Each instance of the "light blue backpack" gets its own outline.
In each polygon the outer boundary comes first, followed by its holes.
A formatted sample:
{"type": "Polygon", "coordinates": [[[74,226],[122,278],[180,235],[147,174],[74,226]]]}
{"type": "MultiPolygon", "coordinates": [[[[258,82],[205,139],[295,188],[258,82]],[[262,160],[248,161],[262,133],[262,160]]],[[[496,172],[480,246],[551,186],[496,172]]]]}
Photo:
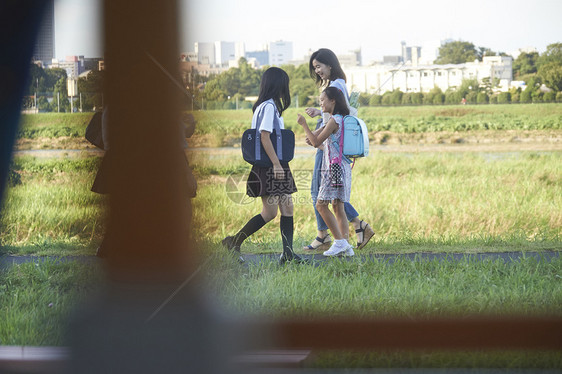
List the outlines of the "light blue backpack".
{"type": "Polygon", "coordinates": [[[333,135],[331,135],[332,141],[334,145],[339,148],[339,155],[335,159],[336,162],[341,162],[343,160],[350,164],[355,163],[355,159],[361,157],[366,157],[369,152],[369,141],[367,128],[363,120],[353,115],[348,115],[343,118],[343,130],[340,134],[340,138],[338,139],[333,135]]]}
{"type": "Polygon", "coordinates": [[[355,116],[346,115],[343,120],[343,155],[349,158],[353,158],[366,157],[369,152],[369,141],[367,128],[363,120],[355,116]]]}

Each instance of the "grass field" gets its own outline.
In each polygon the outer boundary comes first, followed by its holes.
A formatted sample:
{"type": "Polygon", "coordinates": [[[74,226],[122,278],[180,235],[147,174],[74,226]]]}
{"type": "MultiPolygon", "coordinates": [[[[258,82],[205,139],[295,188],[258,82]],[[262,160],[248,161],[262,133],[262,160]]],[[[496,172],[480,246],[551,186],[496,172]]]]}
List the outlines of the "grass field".
{"type": "MultiPolygon", "coordinates": [[[[562,139],[562,104],[507,104],[505,105],[472,105],[393,107],[361,107],[358,115],[365,120],[370,133],[371,141],[378,144],[401,143],[416,143],[420,141],[420,134],[424,134],[423,141],[433,143],[466,141],[472,137],[477,140],[496,139],[511,141],[515,138],[524,138],[529,136],[528,131],[532,131],[534,137],[562,139]]],[[[82,136],[93,113],[60,114],[47,113],[35,115],[23,115],[18,136],[18,149],[82,148],[89,145],[82,136]]],[[[247,110],[234,110],[198,111],[193,114],[198,122],[195,134],[189,143],[193,146],[212,147],[230,146],[238,144],[243,131],[250,126],[252,111],[247,110]]],[[[284,114],[285,125],[294,131],[299,142],[304,143],[302,128],[296,124],[297,113],[303,113],[303,108],[290,108],[284,114]]],[[[315,125],[315,119],[309,119],[309,125],[315,125]]]]}
{"type": "MultiPolygon", "coordinates": [[[[358,161],[353,171],[352,200],[361,217],[375,229],[376,236],[365,250],[369,252],[463,251],[484,251],[561,249],[560,239],[562,232],[562,152],[532,152],[485,154],[475,153],[377,153],[358,161]]],[[[9,188],[0,221],[4,229],[0,235],[6,253],[67,254],[92,253],[103,234],[103,197],[89,191],[100,158],[94,157],[81,158],[39,159],[26,156],[16,158],[13,169],[21,176],[21,184],[9,188]]],[[[196,236],[201,243],[217,243],[226,235],[235,233],[251,217],[261,211],[261,201],[245,197],[245,175],[250,169],[237,153],[213,156],[195,151],[191,158],[199,183],[198,197],[193,200],[196,236]]],[[[292,167],[299,191],[295,195],[295,249],[307,244],[316,235],[315,222],[309,190],[313,162],[312,154],[293,160],[292,167]]],[[[246,242],[242,249],[247,252],[277,252],[280,247],[278,217],[246,242]]]]}
{"type": "MultiPolygon", "coordinates": [[[[195,151],[189,155],[199,184],[198,196],[194,200],[194,230],[200,249],[212,259],[205,264],[207,289],[229,312],[273,316],[300,316],[335,315],[425,317],[433,316],[500,315],[562,315],[562,259],[549,262],[525,258],[517,262],[487,261],[410,261],[402,259],[392,264],[381,261],[331,261],[319,267],[295,266],[278,267],[273,261],[241,268],[218,244],[224,236],[235,233],[248,219],[260,211],[261,203],[245,197],[245,175],[250,168],[233,148],[209,152],[195,151]]],[[[476,252],[562,250],[562,150],[541,150],[503,152],[497,151],[475,152],[461,143],[455,152],[384,152],[376,149],[368,158],[359,160],[353,170],[352,203],[377,233],[363,253],[476,252]]],[[[89,191],[100,159],[87,154],[69,154],[54,158],[16,156],[12,168],[17,174],[6,194],[0,218],[0,254],[72,255],[93,254],[104,233],[104,198],[89,191]]],[[[0,274],[0,345],[65,345],[65,330],[74,306],[96,291],[103,275],[99,268],[79,263],[56,263],[49,261],[16,266],[0,274]]],[[[361,113],[368,122],[374,139],[408,139],[414,143],[419,135],[438,143],[444,138],[511,139],[525,133],[536,140],[547,136],[562,137],[562,104],[534,105],[362,108],[361,113]]],[[[335,354],[319,352],[315,367],[522,367],[561,368],[560,354],[549,352],[393,353],[335,354]]],[[[83,147],[82,132],[90,114],[50,115],[25,116],[19,141],[31,148],[56,148],[68,138],[67,146],[83,147]]],[[[317,235],[309,191],[313,153],[299,153],[291,165],[299,190],[295,195],[295,247],[297,251],[317,235]]],[[[210,146],[232,145],[249,122],[250,111],[212,111],[196,113],[199,121],[195,143],[210,146]]],[[[244,243],[241,250],[246,253],[280,253],[278,217],[244,243]]],[[[290,109],[285,118],[296,117],[296,110],[290,109]]]]}

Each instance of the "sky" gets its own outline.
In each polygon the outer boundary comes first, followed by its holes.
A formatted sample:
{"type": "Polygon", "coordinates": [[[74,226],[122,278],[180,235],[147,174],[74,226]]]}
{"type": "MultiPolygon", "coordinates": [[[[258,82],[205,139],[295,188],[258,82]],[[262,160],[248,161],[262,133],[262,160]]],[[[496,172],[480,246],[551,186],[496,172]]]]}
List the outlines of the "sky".
{"type": "MultiPolygon", "coordinates": [[[[408,46],[420,46],[446,39],[461,40],[497,51],[511,53],[520,48],[533,47],[542,53],[548,44],[562,41],[562,0],[473,0],[469,1],[449,0],[384,0],[276,0],[179,0],[180,6],[179,19],[181,44],[178,49],[182,52],[192,51],[194,42],[228,41],[245,43],[246,51],[261,49],[267,42],[281,40],[293,42],[293,58],[298,59],[306,55],[309,49],[329,48],[340,54],[361,48],[364,63],[381,59],[386,55],[401,55],[400,42],[405,41],[408,46]]],[[[61,59],[68,55],[83,55],[87,57],[101,57],[103,49],[101,45],[100,0],[55,0],[56,56],[61,59]]]]}

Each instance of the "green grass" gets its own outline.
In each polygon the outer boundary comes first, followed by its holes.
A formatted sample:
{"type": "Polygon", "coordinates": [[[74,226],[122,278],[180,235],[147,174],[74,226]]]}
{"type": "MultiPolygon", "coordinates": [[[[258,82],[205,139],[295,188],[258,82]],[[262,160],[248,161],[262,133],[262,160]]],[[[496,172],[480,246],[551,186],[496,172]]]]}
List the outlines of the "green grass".
{"type": "Polygon", "coordinates": [[[0,345],[58,346],[68,344],[66,340],[66,330],[75,309],[78,304],[99,290],[103,275],[100,268],[86,264],[72,263],[57,263],[52,260],[45,260],[38,263],[28,263],[14,266],[7,270],[0,272],[0,345]]]}
{"type": "MultiPolygon", "coordinates": [[[[373,138],[376,133],[382,132],[400,135],[424,133],[461,133],[465,135],[476,134],[479,138],[495,137],[507,130],[520,131],[546,131],[559,133],[562,128],[562,104],[507,104],[503,105],[471,105],[392,107],[360,107],[359,116],[364,119],[373,138]]],[[[43,143],[33,146],[29,142],[38,142],[42,138],[52,138],[54,147],[67,148],[75,144],[71,142],[53,142],[59,137],[69,137],[74,140],[83,138],[86,127],[93,113],[60,114],[48,113],[23,115],[17,138],[28,141],[23,148],[49,148],[49,144],[43,143]]],[[[226,110],[198,111],[193,114],[198,122],[192,143],[198,146],[214,147],[227,146],[238,144],[243,131],[250,127],[252,114],[250,109],[242,110],[226,110]]],[[[304,113],[304,108],[289,108],[283,115],[286,128],[292,129],[299,138],[304,136],[302,128],[296,124],[297,113],[304,113]]],[[[309,119],[309,125],[314,126],[317,119],[309,119]]]]}
{"type": "MultiPolygon", "coordinates": [[[[494,251],[540,249],[561,249],[562,219],[562,152],[542,153],[522,152],[513,154],[443,153],[394,154],[374,153],[367,158],[359,160],[353,170],[351,201],[365,221],[369,222],[377,234],[366,250],[370,252],[461,251],[494,251]]],[[[261,211],[260,199],[243,198],[242,204],[229,197],[242,198],[245,191],[244,175],[235,174],[239,196],[227,193],[227,187],[232,187],[228,178],[231,172],[249,171],[249,166],[238,156],[225,156],[208,159],[198,153],[193,161],[195,171],[200,177],[198,197],[194,201],[197,238],[217,243],[225,236],[237,232],[249,218],[261,211]]],[[[295,247],[300,248],[316,236],[316,227],[309,189],[313,159],[309,157],[295,159],[291,164],[299,190],[295,195],[295,247]]],[[[244,243],[243,252],[279,252],[280,242],[277,223],[270,223],[244,243]]]]}
{"type": "MultiPolygon", "coordinates": [[[[401,134],[448,132],[460,132],[465,134],[483,131],[491,132],[509,130],[525,131],[530,130],[552,130],[556,131],[562,129],[562,104],[550,104],[532,105],[517,104],[511,105],[463,106],[427,106],[405,107],[361,107],[358,116],[364,120],[370,133],[385,131],[401,134]]],[[[238,143],[243,131],[250,126],[252,114],[250,110],[229,111],[224,109],[215,111],[196,112],[195,117],[198,122],[195,135],[203,138],[208,146],[224,146],[238,143]]],[[[297,136],[304,136],[302,128],[296,124],[297,113],[304,113],[304,108],[290,108],[283,113],[285,127],[294,131],[297,136]]],[[[311,127],[316,124],[316,119],[306,119],[311,127]]]]}
{"type": "MultiPolygon", "coordinates": [[[[359,160],[354,168],[351,200],[363,219],[373,227],[376,235],[365,251],[393,253],[426,251],[439,252],[457,252],[561,249],[562,219],[562,152],[532,152],[488,154],[462,153],[442,153],[396,154],[374,153],[367,158],[359,160]]],[[[93,253],[104,232],[103,209],[104,198],[90,191],[99,158],[36,159],[28,157],[17,157],[13,168],[21,178],[21,184],[12,186],[7,192],[4,209],[0,215],[2,251],[9,253],[62,254],[93,253]]],[[[198,197],[194,199],[195,236],[201,242],[217,243],[225,236],[237,232],[249,218],[261,211],[261,200],[246,198],[244,173],[250,169],[238,154],[209,155],[199,152],[192,155],[192,164],[199,181],[198,197]],[[226,190],[228,186],[237,188],[237,196],[226,190]],[[226,183],[232,175],[237,185],[226,183]]],[[[311,203],[309,189],[313,159],[309,156],[296,158],[291,164],[299,190],[295,195],[295,248],[300,249],[316,236],[316,225],[311,203]]],[[[280,247],[278,217],[244,243],[242,251],[256,253],[278,252],[280,247]]]]}
{"type": "Polygon", "coordinates": [[[361,317],[460,317],[474,315],[496,315],[500,316],[519,315],[562,315],[562,259],[556,258],[549,262],[524,257],[518,261],[506,263],[502,260],[472,260],[468,259],[456,261],[423,260],[413,261],[406,258],[398,258],[395,262],[354,260],[346,261],[336,259],[323,263],[319,267],[294,265],[281,268],[274,262],[268,261],[249,266],[247,270],[241,270],[235,261],[229,262],[220,259],[212,263],[209,271],[210,283],[225,305],[236,312],[244,314],[253,313],[274,317],[356,316],[361,317]]]}
{"type": "Polygon", "coordinates": [[[34,139],[39,138],[75,137],[84,137],[86,127],[94,113],[80,113],[70,114],[48,113],[42,113],[40,114],[23,114],[21,117],[20,126],[18,132],[18,138],[34,139]]]}
{"type": "Polygon", "coordinates": [[[72,159],[67,158],[57,159],[38,159],[30,157],[16,157],[13,163],[13,169],[21,178],[21,183],[8,188],[0,218],[0,225],[4,228],[0,234],[1,252],[7,253],[53,255],[92,253],[100,240],[103,230],[103,197],[90,191],[99,160],[97,157],[72,159]]]}

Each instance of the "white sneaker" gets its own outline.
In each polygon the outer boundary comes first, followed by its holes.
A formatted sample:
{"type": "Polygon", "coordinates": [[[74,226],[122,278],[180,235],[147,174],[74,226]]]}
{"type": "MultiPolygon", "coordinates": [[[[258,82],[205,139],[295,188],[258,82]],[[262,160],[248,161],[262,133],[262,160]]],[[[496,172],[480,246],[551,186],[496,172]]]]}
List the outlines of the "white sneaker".
{"type": "Polygon", "coordinates": [[[355,252],[354,254],[353,246],[349,245],[349,247],[347,249],[343,254],[346,256],[354,256],[355,252]]]}
{"type": "Polygon", "coordinates": [[[344,241],[337,240],[336,239],[330,248],[330,249],[324,252],[323,253],[324,256],[337,256],[346,254],[350,249],[353,256],[353,251],[352,247],[347,241],[342,239],[344,241]]]}

